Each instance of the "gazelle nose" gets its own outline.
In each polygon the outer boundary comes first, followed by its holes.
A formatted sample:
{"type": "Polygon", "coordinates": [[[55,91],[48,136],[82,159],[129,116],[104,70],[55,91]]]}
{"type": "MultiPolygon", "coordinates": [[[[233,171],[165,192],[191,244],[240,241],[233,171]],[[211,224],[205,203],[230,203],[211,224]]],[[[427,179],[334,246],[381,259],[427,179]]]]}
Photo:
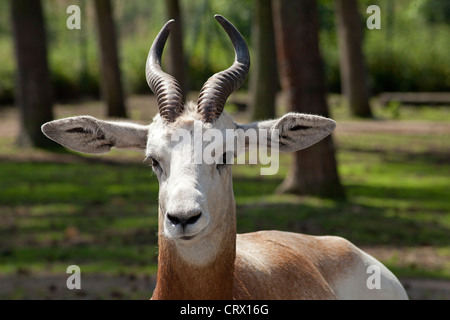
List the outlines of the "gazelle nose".
{"type": "Polygon", "coordinates": [[[187,225],[191,224],[195,224],[201,216],[203,212],[194,212],[191,214],[187,214],[189,215],[183,214],[173,214],[167,213],[167,218],[173,226],[180,226],[184,229],[187,225]]]}

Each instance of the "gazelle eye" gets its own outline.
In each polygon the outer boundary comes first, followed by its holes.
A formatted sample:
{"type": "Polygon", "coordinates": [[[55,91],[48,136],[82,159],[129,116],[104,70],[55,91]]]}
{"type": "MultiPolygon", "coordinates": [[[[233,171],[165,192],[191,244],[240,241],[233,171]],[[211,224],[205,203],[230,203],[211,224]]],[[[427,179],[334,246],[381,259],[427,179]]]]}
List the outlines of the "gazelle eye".
{"type": "Polygon", "coordinates": [[[159,168],[160,165],[158,161],[153,158],[151,159],[152,163],[152,166],[155,166],[153,167],[158,166],[159,168]]]}
{"type": "Polygon", "coordinates": [[[161,168],[160,163],[154,158],[150,156],[147,156],[144,160],[144,162],[150,165],[154,170],[159,169],[161,168]]]}
{"type": "Polygon", "coordinates": [[[221,163],[217,163],[217,169],[220,171],[227,165],[232,163],[231,159],[230,161],[231,154],[226,152],[222,155],[221,163]]]}
{"type": "Polygon", "coordinates": [[[225,153],[227,152],[223,153],[222,158],[222,164],[227,164],[227,153],[225,153]]]}

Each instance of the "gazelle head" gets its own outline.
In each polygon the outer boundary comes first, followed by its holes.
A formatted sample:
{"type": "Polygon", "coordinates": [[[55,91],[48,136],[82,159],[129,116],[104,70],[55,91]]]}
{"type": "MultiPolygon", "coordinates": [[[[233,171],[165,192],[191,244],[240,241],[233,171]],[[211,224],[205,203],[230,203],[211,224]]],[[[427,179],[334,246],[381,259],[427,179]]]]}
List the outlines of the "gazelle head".
{"type": "Polygon", "coordinates": [[[113,147],[122,148],[135,147],[143,150],[159,181],[159,235],[175,244],[183,258],[194,264],[204,264],[217,254],[223,239],[235,239],[235,204],[232,185],[231,164],[240,147],[233,144],[229,149],[229,133],[235,133],[231,140],[243,142],[241,149],[251,149],[252,145],[268,148],[275,146],[285,152],[295,151],[308,147],[330,134],[335,127],[335,121],[320,116],[289,113],[279,119],[259,122],[240,126],[223,110],[227,99],[231,93],[241,86],[247,75],[250,64],[249,51],[243,38],[236,28],[222,16],[216,15],[217,20],[227,33],[235,49],[235,60],[231,67],[210,77],[201,90],[197,103],[183,103],[181,88],[176,80],[161,69],[161,58],[164,46],[174,21],[167,22],[156,37],[149,53],[146,66],[146,78],[151,90],[156,94],[159,111],[150,125],[144,126],[123,122],[102,121],[89,116],[72,117],[48,122],[42,126],[42,131],[51,139],[67,147],[81,152],[94,154],[107,152],[113,147]],[[249,139],[253,133],[257,140],[249,139]]]}

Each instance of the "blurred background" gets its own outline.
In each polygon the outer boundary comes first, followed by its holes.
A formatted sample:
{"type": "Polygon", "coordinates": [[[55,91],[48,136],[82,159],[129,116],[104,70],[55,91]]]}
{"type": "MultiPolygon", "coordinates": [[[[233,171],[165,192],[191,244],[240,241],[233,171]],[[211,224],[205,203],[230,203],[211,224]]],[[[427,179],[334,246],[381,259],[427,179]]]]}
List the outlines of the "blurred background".
{"type": "Polygon", "coordinates": [[[397,275],[412,299],[450,299],[450,147],[450,2],[443,0],[316,0],[228,0],[171,0],[131,1],[97,0],[9,0],[0,2],[0,299],[148,299],[154,290],[157,265],[157,179],[142,161],[145,156],[137,151],[114,151],[102,156],[87,156],[61,148],[42,135],[39,127],[48,120],[85,114],[104,119],[126,119],[147,125],[158,111],[155,98],[146,84],[144,69],[148,51],[155,36],[166,21],[173,17],[177,23],[169,38],[163,57],[164,69],[178,79],[188,100],[196,100],[203,84],[212,75],[230,66],[235,56],[229,39],[213,17],[218,12],[237,27],[248,43],[252,60],[248,81],[229,98],[225,109],[240,123],[277,117],[291,111],[319,114],[335,119],[339,125],[333,135],[312,147],[296,153],[281,155],[279,173],[273,176],[261,176],[258,165],[236,165],[233,170],[239,234],[268,228],[318,235],[331,234],[345,237],[382,261],[397,275]],[[81,268],[81,291],[66,288],[67,267],[74,264],[81,268]]]}

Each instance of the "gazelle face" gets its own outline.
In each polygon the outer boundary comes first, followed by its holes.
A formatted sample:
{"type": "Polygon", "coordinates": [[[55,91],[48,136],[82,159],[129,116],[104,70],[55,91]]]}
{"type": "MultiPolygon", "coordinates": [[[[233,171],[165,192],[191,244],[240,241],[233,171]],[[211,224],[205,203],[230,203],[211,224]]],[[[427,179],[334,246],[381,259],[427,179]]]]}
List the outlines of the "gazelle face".
{"type": "MultiPolygon", "coordinates": [[[[235,125],[228,115],[224,114],[213,124],[201,122],[196,113],[186,109],[187,115],[181,115],[175,123],[166,123],[157,115],[149,128],[146,156],[150,161],[153,170],[159,181],[159,219],[163,226],[163,232],[165,236],[185,245],[195,243],[209,233],[218,231],[228,219],[227,214],[234,214],[229,210],[229,205],[234,203],[232,188],[231,166],[221,161],[195,161],[196,154],[202,155],[208,145],[196,131],[200,127],[202,132],[213,127],[220,130],[234,129],[235,125]]],[[[218,158],[224,159],[221,154],[218,158]]]]}
{"type": "Polygon", "coordinates": [[[287,114],[279,119],[252,123],[247,125],[236,125],[230,116],[222,112],[228,96],[244,82],[250,66],[250,56],[244,40],[235,27],[224,18],[216,15],[217,19],[229,36],[235,50],[235,61],[231,67],[214,75],[206,81],[200,92],[197,104],[191,103],[184,105],[180,86],[174,78],[161,70],[161,55],[174,20],[169,21],[161,30],[150,49],[146,67],[147,82],[157,98],[159,113],[148,127],[125,122],[104,121],[88,116],[73,117],[48,122],[42,126],[43,133],[53,140],[76,151],[93,154],[108,152],[112,147],[121,148],[136,148],[144,150],[159,181],[159,234],[176,242],[184,259],[197,264],[207,263],[218,251],[221,241],[233,239],[236,233],[235,218],[235,205],[232,187],[231,167],[228,163],[240,148],[230,150],[227,144],[229,140],[225,131],[232,129],[243,134],[245,149],[253,147],[250,139],[245,138],[251,131],[259,148],[270,148],[285,152],[301,150],[321,140],[331,133],[335,127],[335,121],[324,117],[294,113],[287,114]],[[225,144],[225,148],[211,148],[203,133],[210,128],[222,134],[212,137],[215,146],[225,144]],[[198,126],[201,134],[196,134],[198,126]]]}

